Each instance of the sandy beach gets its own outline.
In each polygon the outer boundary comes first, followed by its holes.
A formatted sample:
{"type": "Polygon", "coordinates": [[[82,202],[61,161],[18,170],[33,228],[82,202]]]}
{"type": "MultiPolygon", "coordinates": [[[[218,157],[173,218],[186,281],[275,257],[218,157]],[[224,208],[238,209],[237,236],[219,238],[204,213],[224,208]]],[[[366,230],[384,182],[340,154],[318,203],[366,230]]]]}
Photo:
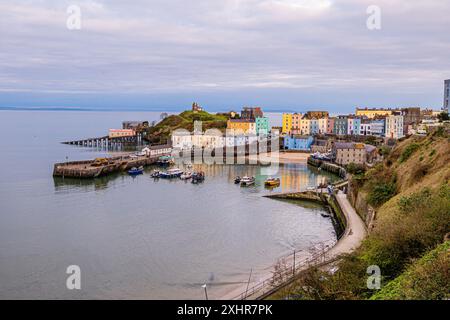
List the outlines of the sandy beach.
{"type": "Polygon", "coordinates": [[[277,153],[262,153],[258,155],[249,155],[249,159],[254,161],[258,161],[269,163],[306,163],[310,153],[290,152],[279,152],[277,153]]]}

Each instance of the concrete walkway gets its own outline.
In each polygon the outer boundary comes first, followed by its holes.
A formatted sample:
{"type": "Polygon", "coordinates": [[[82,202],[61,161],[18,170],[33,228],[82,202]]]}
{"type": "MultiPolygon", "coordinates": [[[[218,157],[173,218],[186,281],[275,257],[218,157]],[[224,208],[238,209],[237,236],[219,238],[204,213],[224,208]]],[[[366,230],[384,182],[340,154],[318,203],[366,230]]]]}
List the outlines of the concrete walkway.
{"type": "Polygon", "coordinates": [[[366,237],[367,233],[366,227],[363,221],[352,206],[343,192],[339,191],[336,198],[345,216],[347,223],[347,227],[342,236],[335,246],[329,250],[326,254],[326,260],[332,260],[336,258],[342,254],[350,253],[361,245],[362,240],[366,237]]]}

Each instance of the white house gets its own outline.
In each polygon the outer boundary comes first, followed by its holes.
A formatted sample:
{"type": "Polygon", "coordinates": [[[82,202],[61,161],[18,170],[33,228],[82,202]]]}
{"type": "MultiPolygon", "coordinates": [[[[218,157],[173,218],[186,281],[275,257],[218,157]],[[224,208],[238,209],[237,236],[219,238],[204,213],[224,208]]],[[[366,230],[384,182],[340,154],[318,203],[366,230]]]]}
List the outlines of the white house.
{"type": "Polygon", "coordinates": [[[319,132],[317,133],[322,134],[328,133],[327,132],[328,122],[328,118],[322,118],[318,119],[318,124],[319,132]]]}
{"type": "Polygon", "coordinates": [[[399,139],[403,137],[404,136],[403,125],[403,116],[399,115],[390,115],[386,117],[385,122],[385,136],[388,138],[399,139]]]}

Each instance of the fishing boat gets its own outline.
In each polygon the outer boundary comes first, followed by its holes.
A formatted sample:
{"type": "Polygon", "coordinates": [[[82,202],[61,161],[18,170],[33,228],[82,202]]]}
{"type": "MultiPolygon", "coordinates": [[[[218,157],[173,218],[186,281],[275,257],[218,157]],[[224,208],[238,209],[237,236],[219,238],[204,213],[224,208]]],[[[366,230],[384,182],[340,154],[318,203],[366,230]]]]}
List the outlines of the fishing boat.
{"type": "Polygon", "coordinates": [[[240,186],[249,186],[254,184],[255,182],[255,178],[253,177],[244,176],[240,181],[240,186]]]}
{"type": "Polygon", "coordinates": [[[194,172],[192,175],[192,180],[191,182],[195,184],[200,183],[198,182],[203,182],[205,180],[205,176],[204,172],[200,171],[201,172],[194,172]]]}
{"type": "Polygon", "coordinates": [[[183,173],[183,171],[177,168],[172,168],[174,169],[170,169],[165,172],[161,172],[159,176],[160,178],[167,179],[175,178],[180,177],[183,173]]]}
{"type": "Polygon", "coordinates": [[[235,184],[239,184],[241,180],[241,178],[242,177],[239,176],[235,177],[234,182],[235,184]]]}
{"type": "Polygon", "coordinates": [[[160,158],[159,156],[157,163],[159,166],[166,167],[172,164],[173,162],[173,161],[172,157],[168,156],[161,156],[160,158]]]}
{"type": "Polygon", "coordinates": [[[138,168],[134,167],[129,170],[128,169],[128,174],[133,176],[143,174],[144,170],[144,169],[142,166],[138,168]]]}
{"type": "Polygon", "coordinates": [[[185,173],[181,174],[180,179],[185,180],[191,179],[193,174],[190,172],[183,172],[185,173]]]}
{"type": "Polygon", "coordinates": [[[159,178],[160,176],[160,171],[158,170],[154,170],[151,175],[152,178],[159,178]]]}
{"type": "Polygon", "coordinates": [[[280,179],[278,178],[269,178],[267,179],[266,179],[264,183],[265,183],[265,186],[269,187],[273,187],[281,185],[280,184],[280,179]]]}

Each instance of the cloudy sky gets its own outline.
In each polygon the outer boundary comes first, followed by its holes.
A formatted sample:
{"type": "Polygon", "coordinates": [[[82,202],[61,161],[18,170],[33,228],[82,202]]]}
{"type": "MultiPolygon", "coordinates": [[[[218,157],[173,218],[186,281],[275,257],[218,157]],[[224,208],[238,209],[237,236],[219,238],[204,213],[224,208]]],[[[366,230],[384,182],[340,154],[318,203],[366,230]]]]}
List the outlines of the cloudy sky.
{"type": "Polygon", "coordinates": [[[225,110],[246,105],[259,105],[268,110],[301,110],[320,108],[335,111],[351,111],[356,106],[399,106],[416,105],[441,108],[443,99],[443,80],[450,78],[450,0],[147,0],[120,1],[116,0],[84,0],[12,1],[0,0],[0,107],[14,107],[31,106],[173,110],[183,109],[195,100],[211,110],[225,110]],[[377,5],[381,10],[381,30],[369,30],[366,25],[368,5],[377,5]],[[77,5],[81,11],[81,30],[67,29],[67,7],[77,5]]]}

